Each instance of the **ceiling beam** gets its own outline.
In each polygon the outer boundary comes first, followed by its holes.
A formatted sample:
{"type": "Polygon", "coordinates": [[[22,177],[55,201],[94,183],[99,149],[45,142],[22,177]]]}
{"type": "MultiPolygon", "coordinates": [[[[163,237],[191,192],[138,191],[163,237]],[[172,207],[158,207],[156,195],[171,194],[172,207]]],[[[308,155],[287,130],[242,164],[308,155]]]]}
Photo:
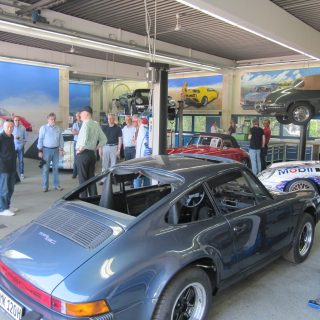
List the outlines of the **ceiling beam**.
{"type": "Polygon", "coordinates": [[[314,59],[320,59],[320,32],[317,31],[268,0],[201,0],[176,0],[176,1],[201,11],[211,16],[243,29],[288,48],[314,59]]]}

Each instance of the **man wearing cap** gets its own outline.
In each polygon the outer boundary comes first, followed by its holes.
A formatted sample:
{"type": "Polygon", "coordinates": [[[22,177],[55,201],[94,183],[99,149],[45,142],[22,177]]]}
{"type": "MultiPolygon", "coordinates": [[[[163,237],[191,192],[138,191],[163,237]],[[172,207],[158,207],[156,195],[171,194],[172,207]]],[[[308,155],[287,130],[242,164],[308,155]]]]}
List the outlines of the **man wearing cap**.
{"type": "Polygon", "coordinates": [[[102,125],[102,129],[107,139],[107,143],[103,146],[102,153],[102,171],[106,170],[111,166],[115,165],[117,157],[120,157],[120,152],[122,144],[122,131],[119,126],[115,124],[115,115],[109,112],[108,117],[108,125],[102,125]]]}
{"type": "Polygon", "coordinates": [[[131,116],[127,115],[126,114],[125,119],[126,124],[122,129],[123,142],[124,150],[124,159],[127,160],[134,159],[136,150],[135,147],[135,135],[136,129],[133,125],[131,116]]]}
{"type": "MultiPolygon", "coordinates": [[[[78,139],[76,145],[76,153],[77,155],[76,160],[78,175],[79,183],[81,184],[91,178],[95,176],[96,153],[96,149],[106,144],[107,140],[105,136],[98,123],[92,119],[92,107],[86,106],[80,110],[80,114],[82,125],[78,135],[78,139]]],[[[96,191],[95,186],[91,186],[91,189],[87,191],[89,191],[89,195],[95,195],[96,191]]]]}
{"type": "Polygon", "coordinates": [[[62,155],[64,154],[64,143],[62,135],[62,130],[55,124],[56,118],[55,113],[49,113],[47,117],[48,123],[40,127],[37,147],[39,151],[38,154],[39,158],[44,160],[45,162],[42,167],[42,188],[43,192],[47,192],[49,187],[49,175],[50,163],[52,163],[52,169],[54,189],[60,191],[62,190],[59,180],[59,154],[62,155]]]}

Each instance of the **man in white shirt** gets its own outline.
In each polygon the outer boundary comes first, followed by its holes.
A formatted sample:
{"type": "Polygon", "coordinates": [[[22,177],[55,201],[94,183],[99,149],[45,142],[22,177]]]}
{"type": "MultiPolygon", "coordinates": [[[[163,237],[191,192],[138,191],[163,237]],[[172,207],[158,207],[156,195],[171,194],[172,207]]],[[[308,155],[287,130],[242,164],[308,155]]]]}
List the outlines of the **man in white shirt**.
{"type": "Polygon", "coordinates": [[[122,128],[122,135],[124,151],[124,156],[125,160],[135,159],[136,150],[135,145],[135,135],[136,129],[133,125],[131,116],[127,115],[125,118],[126,125],[122,128]]]}

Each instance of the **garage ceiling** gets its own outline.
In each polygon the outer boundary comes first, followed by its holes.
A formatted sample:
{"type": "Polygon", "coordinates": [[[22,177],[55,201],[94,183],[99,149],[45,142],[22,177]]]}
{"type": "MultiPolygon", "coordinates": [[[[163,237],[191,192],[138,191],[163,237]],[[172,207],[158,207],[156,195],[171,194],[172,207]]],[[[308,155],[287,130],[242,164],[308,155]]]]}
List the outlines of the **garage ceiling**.
{"type": "MultiPolygon", "coordinates": [[[[174,0],[146,0],[151,23],[151,33],[154,33],[154,22],[156,21],[156,31],[158,40],[215,56],[221,57],[235,61],[250,61],[258,59],[271,59],[286,56],[296,56],[297,52],[279,45],[263,38],[213,17],[191,7],[174,0]],[[175,31],[177,23],[177,13],[180,29],[175,31]],[[156,4],[156,20],[155,18],[155,2],[156,4]]],[[[137,35],[146,36],[145,15],[145,4],[143,0],[27,0],[23,3],[18,1],[0,0],[0,4],[11,4],[16,10],[20,10],[24,17],[30,16],[30,12],[32,8],[46,9],[99,24],[130,32],[137,35]]],[[[302,22],[311,27],[320,34],[320,22],[318,18],[320,13],[320,0],[257,0],[257,3],[271,2],[302,22]]],[[[68,52],[70,45],[53,42],[5,32],[0,32],[0,41],[61,52],[68,52]]],[[[100,51],[75,47],[74,54],[104,60],[111,60],[144,67],[145,61],[138,59],[109,54],[100,51]]],[[[253,12],[252,15],[268,15],[268,12],[253,12]]],[[[245,5],[251,1],[243,0],[237,2],[245,5]]],[[[273,17],[270,17],[270,24],[272,24],[273,17]]],[[[250,6],[246,10],[250,12],[250,6]]]]}

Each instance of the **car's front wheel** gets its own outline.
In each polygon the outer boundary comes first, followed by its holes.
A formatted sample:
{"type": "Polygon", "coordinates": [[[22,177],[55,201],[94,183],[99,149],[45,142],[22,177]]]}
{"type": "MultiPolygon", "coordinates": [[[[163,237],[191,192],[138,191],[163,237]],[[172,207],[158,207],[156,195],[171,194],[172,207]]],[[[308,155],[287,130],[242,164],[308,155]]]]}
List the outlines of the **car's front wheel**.
{"type": "Polygon", "coordinates": [[[312,181],[305,179],[294,179],[286,185],[285,190],[287,192],[297,191],[304,190],[311,190],[318,193],[319,192],[317,187],[312,181]]]}
{"type": "Polygon", "coordinates": [[[208,276],[205,271],[199,268],[189,268],[178,274],[167,286],[159,299],[153,318],[153,320],[203,320],[207,319],[209,307],[211,303],[212,295],[212,287],[208,276]]]}
{"type": "Polygon", "coordinates": [[[293,240],[291,249],[284,255],[284,258],[289,261],[296,264],[303,262],[308,256],[311,250],[313,244],[315,224],[313,219],[311,215],[305,212],[301,220],[293,240]]]}
{"type": "Polygon", "coordinates": [[[201,105],[203,106],[206,106],[208,103],[208,97],[204,96],[201,101],[201,105]]]}
{"type": "Polygon", "coordinates": [[[297,102],[290,106],[288,113],[288,118],[290,122],[296,125],[304,125],[308,123],[312,118],[314,116],[314,112],[312,107],[308,104],[304,102],[297,102]]]}

